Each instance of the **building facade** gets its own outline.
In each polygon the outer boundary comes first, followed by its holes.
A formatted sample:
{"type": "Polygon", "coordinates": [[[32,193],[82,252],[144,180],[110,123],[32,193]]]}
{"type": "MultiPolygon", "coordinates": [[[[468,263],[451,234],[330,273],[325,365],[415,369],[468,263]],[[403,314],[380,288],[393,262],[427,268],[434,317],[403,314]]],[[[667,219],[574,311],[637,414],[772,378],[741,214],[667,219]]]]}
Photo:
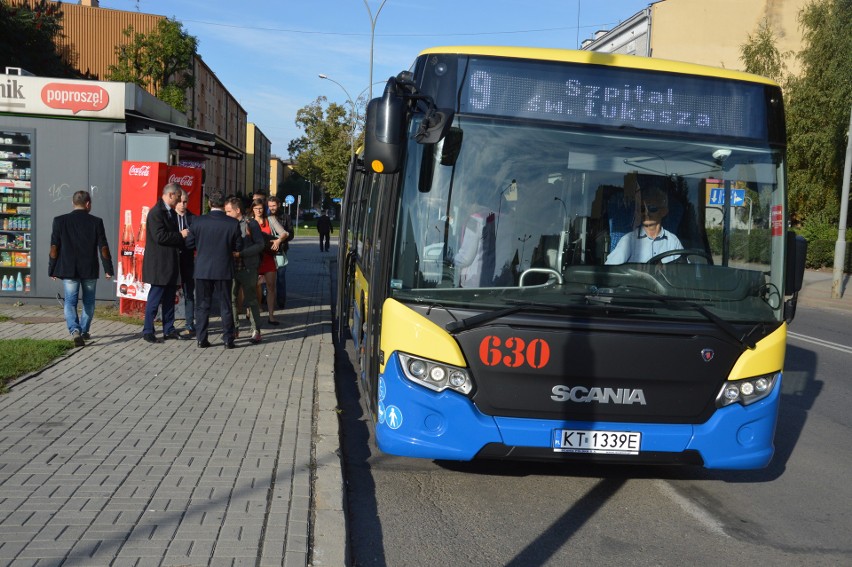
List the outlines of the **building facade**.
{"type": "MultiPolygon", "coordinates": [[[[798,22],[798,14],[809,0],[717,0],[710,2],[699,0],[662,0],[652,3],[645,9],[633,15],[611,30],[597,31],[594,38],[584,41],[581,49],[607,53],[625,54],[683,61],[743,71],[744,65],[740,58],[740,48],[757,30],[762,20],[768,22],[776,38],[776,46],[781,53],[798,52],[802,47],[802,37],[798,22]]],[[[791,56],[785,59],[788,71],[794,74],[799,72],[798,60],[791,56]]]]}
{"type": "Polygon", "coordinates": [[[270,170],[271,142],[254,123],[248,123],[246,131],[246,154],[245,161],[246,183],[246,194],[249,195],[258,192],[270,195],[269,189],[270,185],[270,170]]]}
{"type": "MultiPolygon", "coordinates": [[[[245,192],[245,165],[242,159],[245,150],[247,113],[201,58],[197,55],[193,67],[195,86],[187,92],[187,109],[188,126],[211,133],[218,138],[218,146],[227,150],[204,153],[187,150],[182,151],[179,158],[182,163],[205,169],[205,190],[218,189],[228,193],[245,192]]],[[[165,16],[99,7],[98,0],[82,0],[80,4],[62,3],[63,21],[63,35],[59,40],[59,49],[67,61],[83,72],[87,72],[102,80],[109,73],[109,66],[117,63],[115,47],[129,42],[122,32],[131,25],[137,33],[151,33],[165,16]]],[[[8,0],[13,4],[33,6],[37,0],[8,0]]]]}

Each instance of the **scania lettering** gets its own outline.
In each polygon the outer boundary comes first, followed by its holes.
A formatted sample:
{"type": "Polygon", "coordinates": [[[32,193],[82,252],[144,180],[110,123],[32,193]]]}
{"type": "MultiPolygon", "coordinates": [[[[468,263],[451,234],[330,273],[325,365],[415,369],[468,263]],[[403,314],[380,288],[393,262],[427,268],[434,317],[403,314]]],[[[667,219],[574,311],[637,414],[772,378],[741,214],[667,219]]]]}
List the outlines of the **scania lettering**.
{"type": "Polygon", "coordinates": [[[629,405],[635,403],[643,405],[647,404],[644,393],[641,389],[617,389],[593,387],[595,388],[576,387],[572,388],[568,386],[559,385],[553,387],[551,399],[558,402],[565,402],[569,401],[574,402],[587,403],[592,402],[622,404],[629,405]]]}
{"type": "Polygon", "coordinates": [[[410,69],[388,79],[382,94],[367,104],[363,147],[351,162],[342,209],[337,303],[340,340],[352,340],[359,383],[381,452],[402,456],[449,460],[500,459],[689,464],[714,469],[756,469],[771,462],[780,402],[787,329],[793,319],[804,268],[806,241],[787,231],[786,138],[781,88],[769,79],[736,71],[647,58],[552,49],[495,47],[437,47],[421,52],[410,69]]]}

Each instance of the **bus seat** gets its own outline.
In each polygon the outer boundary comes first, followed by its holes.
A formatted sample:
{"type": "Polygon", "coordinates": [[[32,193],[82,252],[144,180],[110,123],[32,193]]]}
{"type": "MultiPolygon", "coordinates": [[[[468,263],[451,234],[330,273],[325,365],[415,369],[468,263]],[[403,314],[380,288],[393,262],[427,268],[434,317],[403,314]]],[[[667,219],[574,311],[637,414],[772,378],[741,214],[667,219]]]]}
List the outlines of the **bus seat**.
{"type": "Polygon", "coordinates": [[[607,204],[607,212],[609,227],[609,248],[608,252],[612,252],[620,239],[633,229],[635,212],[634,203],[626,203],[620,198],[611,198],[607,204]]]}

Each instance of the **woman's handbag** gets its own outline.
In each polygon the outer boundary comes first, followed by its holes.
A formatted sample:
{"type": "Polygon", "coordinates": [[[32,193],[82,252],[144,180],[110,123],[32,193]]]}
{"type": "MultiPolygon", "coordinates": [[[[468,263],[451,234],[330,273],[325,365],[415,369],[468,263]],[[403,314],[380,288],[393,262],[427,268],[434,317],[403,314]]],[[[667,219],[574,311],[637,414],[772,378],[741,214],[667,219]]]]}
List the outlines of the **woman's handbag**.
{"type": "Polygon", "coordinates": [[[288,259],[286,253],[279,251],[279,253],[274,256],[276,267],[280,268],[284,267],[288,265],[288,259]]]}

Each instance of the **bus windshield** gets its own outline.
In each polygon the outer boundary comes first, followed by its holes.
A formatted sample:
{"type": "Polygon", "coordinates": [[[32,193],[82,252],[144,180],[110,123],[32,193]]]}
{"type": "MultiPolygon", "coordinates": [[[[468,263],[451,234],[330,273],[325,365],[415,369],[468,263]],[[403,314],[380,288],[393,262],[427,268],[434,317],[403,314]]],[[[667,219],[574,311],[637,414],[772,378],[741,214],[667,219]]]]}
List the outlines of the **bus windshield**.
{"type": "MultiPolygon", "coordinates": [[[[470,308],[501,309],[524,301],[558,307],[606,303],[649,307],[656,318],[702,318],[702,309],[733,322],[776,322],[782,320],[783,239],[783,153],[764,144],[737,145],[635,132],[615,133],[528,121],[457,115],[449,135],[436,145],[410,144],[401,180],[390,290],[395,299],[470,308]],[[701,304],[701,310],[683,309],[683,304],[701,304]]],[[[649,309],[637,309],[635,317],[648,317],[649,309]]]]}

